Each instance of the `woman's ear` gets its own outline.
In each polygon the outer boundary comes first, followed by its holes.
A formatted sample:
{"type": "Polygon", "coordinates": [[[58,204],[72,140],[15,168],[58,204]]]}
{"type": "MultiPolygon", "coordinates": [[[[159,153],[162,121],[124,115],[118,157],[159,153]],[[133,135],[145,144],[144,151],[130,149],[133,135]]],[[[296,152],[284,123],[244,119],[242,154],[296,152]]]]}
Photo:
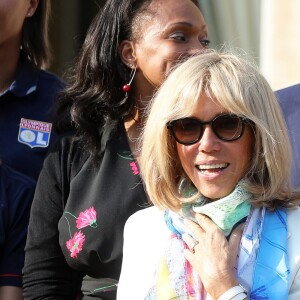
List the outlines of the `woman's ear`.
{"type": "MultiPolygon", "coordinates": [[[[34,14],[38,6],[39,2],[39,0],[30,0],[28,4],[27,17],[32,17],[34,14]]],[[[45,0],[43,1],[47,1],[49,0],[45,0]]]]}
{"type": "Polygon", "coordinates": [[[118,48],[119,55],[121,60],[125,65],[129,66],[136,65],[136,59],[135,54],[134,43],[131,41],[127,40],[123,40],[120,44],[118,48]]]}

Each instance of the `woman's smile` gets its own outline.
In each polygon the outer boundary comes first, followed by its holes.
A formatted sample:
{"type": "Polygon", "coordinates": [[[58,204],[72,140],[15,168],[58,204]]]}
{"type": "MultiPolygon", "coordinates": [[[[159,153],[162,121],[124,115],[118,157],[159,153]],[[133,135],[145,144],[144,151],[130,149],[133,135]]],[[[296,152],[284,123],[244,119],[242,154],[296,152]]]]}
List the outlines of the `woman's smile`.
{"type": "Polygon", "coordinates": [[[204,163],[198,164],[197,163],[196,167],[199,172],[199,176],[200,176],[205,180],[212,180],[224,175],[224,173],[227,169],[229,167],[229,163],[215,162],[213,163],[208,163],[202,164],[204,163]]]}

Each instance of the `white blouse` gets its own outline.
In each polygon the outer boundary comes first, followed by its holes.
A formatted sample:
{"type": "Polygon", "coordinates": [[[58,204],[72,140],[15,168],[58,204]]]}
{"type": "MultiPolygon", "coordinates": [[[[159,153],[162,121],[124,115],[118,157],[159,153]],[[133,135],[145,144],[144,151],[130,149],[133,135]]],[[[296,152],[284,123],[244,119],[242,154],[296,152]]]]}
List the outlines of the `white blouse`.
{"type": "MultiPolygon", "coordinates": [[[[128,219],[125,226],[124,237],[123,260],[122,269],[118,287],[117,300],[143,300],[149,289],[154,279],[156,268],[163,254],[166,243],[170,235],[170,231],[166,225],[164,218],[164,212],[155,207],[151,207],[137,212],[128,219]]],[[[291,273],[290,287],[288,300],[300,300],[300,247],[300,208],[291,210],[287,212],[288,235],[288,254],[291,273]]],[[[208,294],[207,300],[211,299],[208,294]]]]}

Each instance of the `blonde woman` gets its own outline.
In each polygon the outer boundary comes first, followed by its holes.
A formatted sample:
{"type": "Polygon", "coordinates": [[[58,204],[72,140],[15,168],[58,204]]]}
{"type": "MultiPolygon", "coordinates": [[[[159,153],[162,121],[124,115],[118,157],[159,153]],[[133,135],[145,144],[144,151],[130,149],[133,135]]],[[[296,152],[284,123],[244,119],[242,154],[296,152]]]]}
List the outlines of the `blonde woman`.
{"type": "Polygon", "coordinates": [[[300,298],[300,240],[297,230],[300,226],[299,194],[294,193],[290,187],[290,147],[286,127],[276,99],[268,83],[253,65],[233,54],[214,51],[209,51],[189,59],[171,73],[154,98],[144,133],[141,157],[141,171],[149,197],[155,206],[136,213],[127,222],[125,228],[124,257],[118,291],[118,299],[220,299],[253,299],[292,300],[300,298]]]}

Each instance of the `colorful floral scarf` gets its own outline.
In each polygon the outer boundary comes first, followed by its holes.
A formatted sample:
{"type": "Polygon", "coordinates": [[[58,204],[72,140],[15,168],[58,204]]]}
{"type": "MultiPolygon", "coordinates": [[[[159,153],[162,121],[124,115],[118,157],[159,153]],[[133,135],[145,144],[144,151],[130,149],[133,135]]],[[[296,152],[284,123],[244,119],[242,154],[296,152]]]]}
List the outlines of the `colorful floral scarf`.
{"type": "MultiPolygon", "coordinates": [[[[238,281],[247,289],[249,300],[282,300],[287,299],[288,295],[289,279],[289,273],[287,251],[287,235],[286,212],[284,209],[278,209],[273,213],[264,208],[260,209],[251,209],[247,218],[243,234],[241,240],[240,249],[236,269],[238,281]]],[[[183,249],[187,247],[181,237],[182,233],[189,232],[182,221],[182,216],[166,210],[165,215],[166,224],[170,230],[170,236],[163,255],[156,270],[154,281],[144,300],[165,300],[169,299],[190,300],[202,300],[206,299],[206,293],[198,275],[184,258],[183,249]]]]}

